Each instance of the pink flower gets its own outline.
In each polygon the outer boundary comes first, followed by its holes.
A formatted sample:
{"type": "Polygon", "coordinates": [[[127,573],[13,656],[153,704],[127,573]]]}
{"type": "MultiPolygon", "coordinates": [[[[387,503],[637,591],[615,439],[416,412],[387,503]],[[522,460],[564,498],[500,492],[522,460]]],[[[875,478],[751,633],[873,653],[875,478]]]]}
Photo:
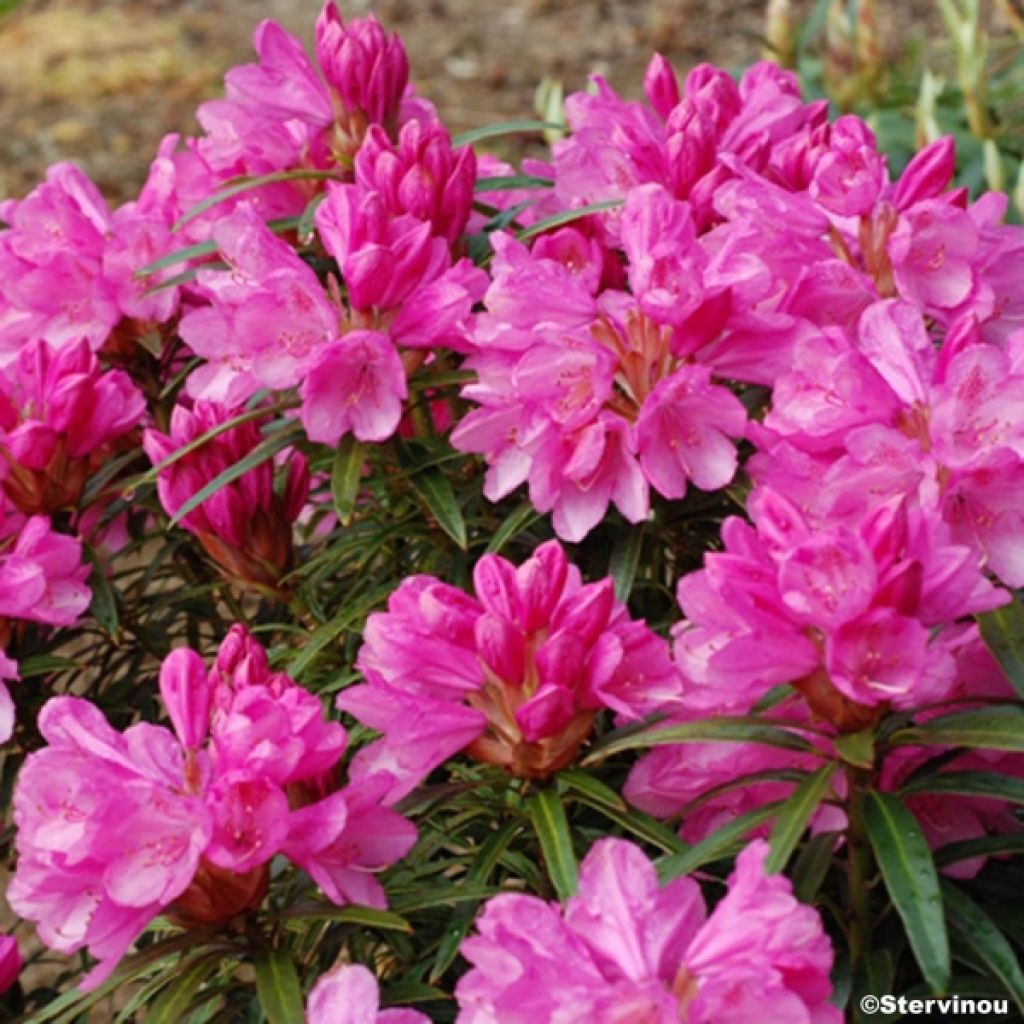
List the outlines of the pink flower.
{"type": "Polygon", "coordinates": [[[424,123],[414,120],[406,123],[399,134],[397,146],[393,145],[384,130],[377,125],[371,126],[355,160],[356,184],[366,192],[375,192],[381,196],[392,216],[407,214],[432,224],[434,234],[443,238],[452,247],[463,233],[470,213],[476,176],[476,157],[471,147],[465,146],[453,151],[449,133],[438,122],[424,123]]]}
{"type": "Polygon", "coordinates": [[[342,436],[351,432],[359,441],[374,442],[387,440],[397,429],[408,390],[404,366],[390,339],[378,331],[355,330],[330,343],[319,352],[300,388],[303,401],[300,418],[311,440],[335,444],[342,436]]]}
{"type": "Polygon", "coordinates": [[[832,125],[828,149],[817,159],[809,192],[826,209],[840,216],[859,216],[871,212],[887,182],[884,157],[878,152],[876,140],[870,129],[859,117],[848,115],[840,118],[832,125]]]}
{"type": "MultiPolygon", "coordinates": [[[[216,492],[181,519],[181,524],[195,535],[229,578],[244,584],[273,587],[291,566],[293,556],[292,526],[306,502],[310,483],[306,460],[300,453],[290,452],[284,487],[275,487],[275,467],[271,461],[263,462],[216,492]]],[[[248,455],[261,441],[260,420],[250,419],[225,430],[162,470],[158,475],[157,488],[161,503],[168,514],[173,515],[203,486],[248,455]]],[[[197,438],[238,415],[238,411],[212,402],[197,401],[191,410],[178,404],[171,415],[171,436],[147,429],[142,445],[155,466],[197,438]]]]}
{"type": "Polygon", "coordinates": [[[23,619],[55,626],[69,626],[75,623],[89,605],[91,593],[86,583],[90,568],[82,563],[82,545],[77,539],[53,531],[50,520],[42,515],[27,520],[18,528],[0,518],[0,624],[4,618],[23,619]]]}
{"type": "Polygon", "coordinates": [[[11,989],[16,984],[23,965],[23,960],[18,945],[17,939],[13,936],[0,936],[0,995],[11,989]]]}
{"type": "Polygon", "coordinates": [[[460,1024],[480,1024],[498,1019],[509,1024],[555,1024],[561,1020],[647,1021],[653,1024],[744,1024],[770,1014],[773,1020],[804,1024],[842,1021],[841,1012],[829,1003],[832,949],[816,911],[794,899],[788,879],[763,873],[768,844],[756,840],[740,854],[725,897],[707,917],[697,882],[684,877],[659,888],[655,869],[637,847],[623,840],[609,839],[597,841],[581,865],[579,891],[562,910],[529,895],[501,895],[490,899],[477,923],[477,934],[463,942],[462,951],[473,966],[456,987],[460,1024]]]}
{"type": "Polygon", "coordinates": [[[686,618],[676,631],[676,659],[704,707],[751,704],[772,685],[787,682],[797,687],[815,712],[844,732],[870,724],[866,708],[903,707],[948,697],[955,683],[954,652],[960,640],[953,623],[962,616],[1004,604],[1007,595],[986,582],[969,550],[951,543],[944,524],[893,500],[865,514],[854,529],[843,524],[815,526],[788,500],[768,488],[758,488],[747,502],[755,526],[730,518],[723,526],[724,552],[705,555],[705,569],[681,579],[677,593],[686,618]]]}
{"type": "Polygon", "coordinates": [[[299,384],[321,348],[340,334],[340,312],[328,299],[314,273],[287,244],[272,233],[252,205],[243,205],[217,223],[213,233],[222,254],[234,272],[202,271],[197,281],[211,304],[186,313],[180,324],[181,337],[207,363],[189,375],[187,386],[190,396],[238,405],[262,388],[284,389],[299,384]]]}
{"type": "Polygon", "coordinates": [[[309,994],[306,1010],[308,1024],[429,1024],[429,1018],[417,1011],[404,1009],[379,1010],[379,990],[376,978],[366,967],[358,964],[342,964],[320,977],[309,994]]]}
{"type": "Polygon", "coordinates": [[[100,984],[149,921],[165,911],[186,927],[224,922],[259,905],[267,891],[270,859],[282,853],[307,870],[336,903],[358,900],[383,908],[387,899],[371,874],[404,855],[416,838],[413,826],[380,802],[392,783],[389,777],[368,777],[347,790],[336,790],[334,772],[346,744],[341,725],[324,721],[320,702],[282,673],[270,673],[265,652],[241,626],[234,626],[208,676],[194,653],[174,651],[161,670],[161,686],[177,734],[142,722],[118,734],[90,702],[74,697],[55,697],[43,708],[38,725],[49,746],[29,756],[20,774],[14,800],[19,865],[7,895],[17,913],[37,923],[41,939],[52,948],[69,953],[87,947],[101,962],[85,979],[87,988],[100,984]]]}
{"type": "Polygon", "coordinates": [[[142,395],[124,372],[117,370],[103,372],[85,340],[56,349],[43,341],[29,342],[21,350],[16,361],[0,373],[0,478],[5,494],[25,515],[52,514],[77,504],[87,478],[128,439],[127,435],[139,424],[146,406],[142,395]]]}
{"type": "Polygon", "coordinates": [[[519,568],[492,554],[478,561],[474,574],[476,597],[471,597],[428,576],[409,577],[390,598],[388,611],[370,616],[358,664],[368,683],[343,691],[336,703],[385,736],[359,753],[352,768],[356,777],[383,769],[395,776],[398,795],[412,789],[435,767],[464,747],[475,757],[525,777],[543,777],[570,763],[588,736],[597,710],[610,707],[625,721],[636,720],[675,701],[679,684],[662,641],[643,624],[629,619],[625,606],[615,599],[611,579],[584,585],[557,542],[548,542],[519,568]]]}
{"type": "Polygon", "coordinates": [[[111,226],[111,211],[93,183],[72,163],[57,163],[48,168],[45,181],[23,200],[0,203],[0,219],[10,226],[0,233],[0,289],[6,309],[0,319],[0,351],[14,351],[31,339],[41,339],[58,348],[84,338],[94,350],[100,346],[121,316],[113,292],[101,273],[105,238],[111,226]]]}
{"type": "Polygon", "coordinates": [[[735,438],[745,433],[746,411],[731,391],[712,382],[712,369],[691,361],[719,331],[730,311],[728,290],[704,286],[703,271],[710,259],[696,240],[688,207],[652,184],[631,191],[621,221],[621,237],[630,262],[627,272],[633,295],[612,288],[595,295],[602,279],[602,251],[578,235],[538,240],[532,252],[506,235],[491,236],[495,249],[494,278],[486,296],[488,311],[479,317],[469,366],[478,376],[463,393],[480,405],[458,424],[451,439],[459,450],[483,453],[489,465],[484,494],[497,501],[523,482],[528,481],[531,501],[540,512],[552,511],[555,530],[565,540],[580,541],[603,517],[612,502],[631,523],[647,518],[650,486],[671,499],[683,496],[689,480],[706,489],[726,486],[736,470],[735,438]]]}
{"type": "MultiPolygon", "coordinates": [[[[19,677],[16,663],[0,649],[0,744],[6,743],[13,734],[16,717],[16,708],[5,682],[16,681],[19,677]]],[[[4,990],[0,986],[0,991],[4,990]]]]}

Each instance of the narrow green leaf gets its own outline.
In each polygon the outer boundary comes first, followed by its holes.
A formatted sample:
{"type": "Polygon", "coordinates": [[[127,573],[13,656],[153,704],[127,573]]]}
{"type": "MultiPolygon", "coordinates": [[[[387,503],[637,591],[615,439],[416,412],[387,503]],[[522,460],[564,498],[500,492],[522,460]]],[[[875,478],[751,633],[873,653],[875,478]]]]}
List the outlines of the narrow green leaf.
{"type": "Polygon", "coordinates": [[[464,551],[467,545],[467,536],[465,522],[454,491],[447,477],[438,468],[429,468],[412,474],[408,480],[430,513],[444,531],[464,551]]]}
{"type": "Polygon", "coordinates": [[[527,529],[541,517],[529,501],[524,501],[519,507],[507,516],[495,532],[486,549],[488,553],[499,553],[505,545],[520,533],[527,529]]]}
{"type": "Polygon", "coordinates": [[[82,666],[77,662],[65,657],[54,655],[37,655],[25,659],[19,662],[18,667],[19,678],[23,680],[33,677],[67,670],[82,671],[82,666]]]}
{"type": "Polygon", "coordinates": [[[739,816],[705,838],[686,851],[662,858],[657,865],[662,884],[689,873],[709,862],[725,856],[730,847],[742,839],[752,830],[776,814],[784,805],[785,801],[776,801],[739,816]]]}
{"type": "Polygon", "coordinates": [[[231,269],[227,263],[220,261],[209,261],[169,277],[147,288],[143,293],[143,297],[148,297],[161,291],[180,286],[196,279],[199,273],[206,270],[226,270],[231,269]]]}
{"type": "Polygon", "coordinates": [[[153,1002],[146,1015],[146,1024],[179,1024],[187,1019],[186,1012],[202,984],[214,973],[218,965],[217,960],[206,957],[202,957],[183,968],[178,968],[172,981],[163,990],[158,998],[153,1002]]]}
{"type": "Polygon", "coordinates": [[[288,405],[277,405],[272,407],[260,406],[250,409],[216,425],[169,455],[143,474],[125,483],[123,493],[129,497],[138,487],[156,480],[162,471],[203,446],[211,440],[241,424],[256,419],[263,418],[275,412],[283,410],[288,405]]]}
{"type": "Polygon", "coordinates": [[[556,123],[532,119],[523,119],[495,123],[456,134],[452,139],[452,147],[460,147],[466,145],[470,145],[483,140],[513,134],[540,132],[561,128],[556,123]]]}
{"type": "Polygon", "coordinates": [[[770,840],[771,849],[765,865],[765,873],[778,873],[784,868],[803,834],[811,818],[828,791],[831,780],[838,766],[834,761],[825,765],[798,785],[792,795],[786,800],[775,821],[770,840]]]}
{"type": "Polygon", "coordinates": [[[267,951],[257,957],[254,964],[258,997],[269,1024],[300,1024],[306,1019],[302,991],[295,965],[289,953],[283,950],[267,951]]]}
{"type": "Polygon", "coordinates": [[[335,510],[341,523],[346,526],[350,524],[354,510],[366,455],[365,446],[353,436],[349,434],[342,438],[337,448],[331,471],[331,489],[335,510]]]}
{"type": "Polygon", "coordinates": [[[1006,989],[1024,1015],[1024,974],[1011,944],[984,910],[961,889],[947,880],[942,880],[941,889],[947,918],[952,929],[970,950],[981,960],[1006,989]]]}
{"type": "Polygon", "coordinates": [[[262,442],[240,461],[224,470],[192,496],[174,513],[169,524],[173,527],[192,511],[219,491],[254,468],[271,459],[277,454],[295,443],[302,435],[301,428],[296,424],[273,435],[262,442]]]}
{"type": "Polygon", "coordinates": [[[643,812],[630,808],[623,811],[618,810],[603,800],[599,801],[580,790],[575,793],[576,799],[592,808],[636,838],[657,847],[665,853],[670,854],[681,853],[691,849],[690,845],[682,840],[664,823],[643,812]]]}
{"type": "Polygon", "coordinates": [[[211,208],[230,198],[266,185],[301,180],[341,180],[341,176],[337,172],[308,169],[298,169],[272,173],[243,180],[230,185],[210,195],[187,211],[172,227],[170,231],[175,232],[211,208]]]}
{"type": "Polygon", "coordinates": [[[583,763],[584,767],[601,761],[614,754],[628,750],[683,743],[712,741],[729,742],[752,742],[809,753],[814,752],[813,746],[796,732],[774,725],[767,725],[753,718],[723,716],[678,725],[628,732],[624,730],[611,733],[595,746],[583,763]]]}
{"type": "Polygon", "coordinates": [[[616,597],[626,603],[632,590],[642,550],[644,534],[643,523],[625,529],[620,535],[613,547],[609,561],[609,574],[614,582],[616,597]]]}
{"type": "Polygon", "coordinates": [[[830,868],[835,861],[836,845],[842,833],[832,831],[818,833],[810,838],[804,845],[797,857],[789,874],[792,881],[796,898],[805,904],[813,902],[830,868]]]}
{"type": "Polygon", "coordinates": [[[604,212],[621,207],[624,202],[621,198],[597,202],[575,209],[561,212],[538,221],[518,233],[519,241],[524,241],[534,237],[554,228],[576,221],[592,214],[604,212]]]}
{"type": "Polygon", "coordinates": [[[1024,780],[987,772],[965,772],[941,772],[930,775],[916,777],[902,787],[900,791],[903,796],[919,793],[953,794],[978,797],[988,797],[1024,805],[1024,780]]]}
{"type": "Polygon", "coordinates": [[[377,909],[357,904],[349,904],[341,907],[322,901],[304,901],[276,915],[274,919],[287,920],[306,918],[352,924],[375,930],[392,931],[411,934],[413,929],[407,920],[397,913],[377,909]]]}
{"type": "MultiPolygon", "coordinates": [[[[429,981],[434,984],[442,977],[456,957],[462,941],[470,929],[476,914],[478,902],[461,905],[456,909],[442,935],[430,972],[429,981]]],[[[472,886],[486,883],[502,855],[521,828],[521,821],[515,820],[492,833],[482,845],[466,875],[466,884],[472,886]]]]}
{"type": "Polygon", "coordinates": [[[579,769],[567,769],[559,773],[557,777],[559,781],[566,785],[569,789],[588,797],[591,804],[597,804],[614,810],[624,812],[628,809],[623,799],[612,789],[591,775],[579,769]]]}
{"type": "Polygon", "coordinates": [[[91,547],[86,547],[86,557],[92,566],[88,582],[92,595],[89,611],[110,637],[116,640],[119,629],[119,609],[117,596],[98,555],[91,547]]]}
{"type": "Polygon", "coordinates": [[[875,738],[873,730],[869,729],[858,732],[836,736],[833,742],[834,748],[844,762],[858,767],[869,768],[873,767],[875,755],[874,742],[875,738]]]}
{"type": "Polygon", "coordinates": [[[935,863],[940,868],[976,857],[1006,854],[1024,854],[1024,834],[984,836],[976,839],[959,841],[944,845],[935,851],[935,863]]]}
{"type": "Polygon", "coordinates": [[[538,791],[531,799],[529,806],[530,816],[543,854],[549,877],[560,899],[564,901],[576,893],[578,868],[572,844],[568,821],[560,799],[554,788],[548,787],[538,791]]]}
{"type": "Polygon", "coordinates": [[[524,174],[507,176],[480,177],[475,183],[474,192],[478,194],[499,191],[509,191],[527,188],[544,188],[554,186],[554,181],[550,179],[524,174]]]}
{"type": "Polygon", "coordinates": [[[977,617],[985,644],[1001,666],[1019,696],[1024,698],[1024,604],[1019,593],[1010,604],[992,610],[977,617]]]}
{"type": "Polygon", "coordinates": [[[869,839],[892,902],[904,924],[911,947],[924,976],[935,993],[947,988],[951,970],[949,946],[943,915],[943,901],[932,853],[913,815],[898,798],[889,793],[868,792],[865,803],[865,822],[869,839]]]}
{"type": "Polygon", "coordinates": [[[407,893],[394,890],[391,894],[391,903],[398,910],[405,914],[438,907],[452,907],[469,902],[476,903],[495,895],[498,890],[492,886],[478,886],[474,887],[464,884],[425,889],[421,887],[407,893]]]}
{"type": "MultiPolygon", "coordinates": [[[[163,269],[217,252],[218,247],[215,241],[210,239],[169,253],[158,259],[147,264],[135,271],[134,278],[146,277],[163,269]]],[[[300,218],[294,217],[278,218],[267,222],[267,228],[276,233],[281,233],[297,228],[300,218]]]]}
{"type": "Polygon", "coordinates": [[[315,231],[315,217],[317,211],[327,197],[325,192],[314,197],[306,207],[301,216],[297,225],[296,230],[300,243],[307,245],[313,238],[315,231]]]}
{"type": "Polygon", "coordinates": [[[1024,752],[1024,708],[1006,705],[945,715],[916,726],[899,730],[890,737],[891,745],[940,746],[958,746],[1005,751],[1024,752]]]}

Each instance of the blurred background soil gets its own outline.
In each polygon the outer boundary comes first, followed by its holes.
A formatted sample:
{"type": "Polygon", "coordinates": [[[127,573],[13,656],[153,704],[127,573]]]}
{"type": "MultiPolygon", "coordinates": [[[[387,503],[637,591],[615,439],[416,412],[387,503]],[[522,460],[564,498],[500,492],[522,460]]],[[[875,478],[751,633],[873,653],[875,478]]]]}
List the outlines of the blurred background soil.
{"type": "MultiPolygon", "coordinates": [[[[260,19],[272,16],[309,43],[321,0],[24,0],[0,22],[0,196],[21,196],[41,178],[47,165],[62,158],[77,160],[112,200],[130,199],[143,179],[158,140],[167,132],[195,133],[195,105],[219,93],[226,68],[251,59],[251,30],[260,19]]],[[[658,48],[681,70],[705,59],[736,70],[760,57],[764,0],[339,0],[346,18],[373,12],[406,41],[418,90],[435,102],[453,132],[512,117],[532,117],[534,88],[545,74],[563,80],[567,92],[583,87],[588,73],[601,72],[624,94],[637,96],[646,60],[658,48]]],[[[935,25],[933,0],[881,2],[885,46],[903,47],[935,25]]],[[[814,3],[796,0],[795,10],[806,13],[814,3]]]]}

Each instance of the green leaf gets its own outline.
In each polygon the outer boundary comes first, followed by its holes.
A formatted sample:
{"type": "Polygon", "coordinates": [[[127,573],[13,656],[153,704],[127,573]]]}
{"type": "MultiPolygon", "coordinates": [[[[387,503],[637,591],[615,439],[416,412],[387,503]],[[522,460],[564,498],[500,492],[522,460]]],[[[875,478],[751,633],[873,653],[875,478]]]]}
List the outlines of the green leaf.
{"type": "Polygon", "coordinates": [[[259,954],[254,963],[257,991],[260,1003],[269,1024],[300,1024],[306,1019],[302,991],[295,965],[289,953],[282,949],[259,954]]]}
{"type": "Polygon", "coordinates": [[[834,762],[825,765],[798,785],[793,793],[785,802],[776,818],[770,838],[771,850],[765,865],[765,873],[778,873],[784,868],[805,830],[811,818],[829,789],[829,785],[838,765],[834,762]]]}
{"type": "Polygon", "coordinates": [[[1024,805],[1024,780],[1002,775],[996,773],[963,771],[964,772],[943,772],[916,777],[902,787],[900,791],[903,796],[918,793],[928,793],[951,794],[998,799],[1024,805]]]}
{"type": "MultiPolygon", "coordinates": [[[[160,258],[147,264],[135,271],[134,278],[146,277],[163,269],[217,252],[218,248],[217,244],[213,239],[194,244],[164,255],[160,258]]],[[[280,233],[295,229],[299,223],[300,217],[288,217],[267,221],[267,227],[273,232],[280,233]]]]}
{"type": "Polygon", "coordinates": [[[315,217],[317,211],[327,197],[325,192],[314,197],[306,207],[301,216],[297,225],[296,230],[300,243],[307,246],[315,234],[315,217]]]}
{"type": "Polygon", "coordinates": [[[832,831],[818,833],[810,838],[800,851],[790,873],[796,898],[805,904],[813,902],[830,868],[835,861],[836,846],[841,833],[832,831]]]}
{"type": "Polygon", "coordinates": [[[365,928],[411,934],[413,930],[408,921],[397,913],[377,909],[357,904],[350,904],[340,907],[324,901],[305,901],[275,915],[273,919],[286,920],[306,918],[352,924],[365,928]]]}
{"type": "Polygon", "coordinates": [[[332,466],[331,479],[331,489],[335,510],[342,524],[348,526],[351,521],[362,476],[362,470],[366,455],[365,446],[349,433],[339,443],[332,466]]]}
{"type": "Polygon", "coordinates": [[[897,731],[890,738],[891,745],[944,746],[956,746],[1005,751],[1024,752],[1024,708],[1008,705],[985,709],[960,712],[932,719],[924,724],[897,731]]]}
{"type": "Polygon", "coordinates": [[[116,641],[119,629],[119,610],[117,596],[111,584],[98,555],[91,547],[86,547],[86,557],[92,566],[88,582],[92,595],[89,610],[100,626],[116,641]]]}
{"type": "Polygon", "coordinates": [[[186,1013],[200,987],[217,969],[218,963],[216,959],[202,957],[183,968],[178,968],[172,981],[166,986],[147,1012],[146,1017],[147,1024],[179,1024],[186,1019],[186,1013]]]}
{"type": "Polygon", "coordinates": [[[943,880],[941,885],[946,915],[952,929],[970,950],[988,967],[992,974],[1002,982],[1020,1010],[1024,1014],[1024,974],[1011,944],[983,909],[962,890],[947,880],[943,880]]]}
{"type": "MultiPolygon", "coordinates": [[[[429,980],[432,984],[440,979],[455,959],[462,941],[470,929],[479,904],[475,901],[458,907],[452,916],[443,934],[430,971],[429,980]]],[[[515,819],[491,834],[482,845],[466,875],[466,884],[474,886],[486,883],[502,855],[521,828],[521,821],[515,819]]]]}
{"type": "Polygon", "coordinates": [[[588,797],[589,803],[609,808],[616,811],[624,812],[628,809],[625,801],[612,789],[591,775],[579,769],[568,769],[558,773],[557,777],[560,782],[566,785],[569,789],[588,797]]]}
{"type": "Polygon", "coordinates": [[[609,574],[614,582],[616,597],[623,602],[627,601],[632,590],[642,550],[644,532],[643,523],[625,529],[620,535],[613,547],[609,561],[609,574]]]}
{"type": "Polygon", "coordinates": [[[534,523],[541,518],[529,501],[524,501],[520,506],[506,517],[495,532],[486,549],[487,553],[499,553],[507,543],[534,523]]]}
{"type": "Polygon", "coordinates": [[[77,662],[65,657],[54,655],[37,655],[25,659],[19,662],[18,667],[19,678],[23,680],[33,677],[66,670],[82,671],[82,666],[77,662]]]}
{"type": "Polygon", "coordinates": [[[1018,594],[1010,604],[992,610],[977,617],[985,644],[999,663],[1019,696],[1024,698],[1024,607],[1018,594]]]}
{"type": "Polygon", "coordinates": [[[452,139],[453,148],[470,145],[483,140],[513,134],[539,132],[551,130],[560,130],[561,126],[553,122],[531,119],[523,119],[495,123],[456,134],[452,139]]]}
{"type": "Polygon", "coordinates": [[[438,468],[428,468],[411,474],[409,481],[423,503],[445,533],[463,550],[467,548],[467,536],[465,522],[452,486],[447,477],[438,468]]]}
{"type": "Polygon", "coordinates": [[[271,459],[281,451],[293,445],[302,435],[302,429],[297,423],[291,427],[284,429],[263,441],[240,461],[224,470],[181,505],[170,520],[170,526],[174,526],[192,511],[219,491],[254,468],[271,459]]]}
{"type": "Polygon", "coordinates": [[[576,221],[592,214],[604,212],[621,207],[624,202],[621,198],[593,203],[576,209],[561,212],[538,221],[518,233],[519,241],[525,241],[554,228],[576,221]]]}
{"type": "Polygon", "coordinates": [[[241,424],[256,419],[265,418],[268,414],[288,408],[285,404],[270,407],[260,406],[250,409],[216,425],[196,438],[177,449],[146,472],[126,483],[123,490],[124,496],[130,496],[139,486],[156,481],[162,471],[203,446],[211,440],[241,424]]]}
{"type": "Polygon", "coordinates": [[[298,169],[272,173],[243,180],[228,186],[210,195],[187,211],[171,228],[171,232],[176,232],[200,215],[213,207],[230,198],[266,185],[299,180],[342,180],[338,172],[308,169],[298,169]]]}
{"type": "Polygon", "coordinates": [[[752,830],[776,814],[784,805],[785,801],[775,801],[739,816],[705,838],[686,851],[662,858],[658,863],[658,874],[663,885],[676,878],[688,874],[707,863],[724,856],[731,846],[741,840],[752,830]]]}
{"type": "Polygon", "coordinates": [[[959,841],[944,845],[935,851],[935,864],[941,868],[975,857],[1006,854],[1024,854],[1024,834],[984,836],[976,839],[959,841]]]}
{"type": "Polygon", "coordinates": [[[636,731],[618,730],[611,733],[595,746],[583,763],[584,767],[601,761],[621,751],[684,743],[710,741],[731,742],[754,742],[786,749],[810,753],[814,752],[814,747],[800,735],[786,728],[767,724],[755,718],[722,716],[678,725],[636,731]]]}
{"type": "Polygon", "coordinates": [[[531,799],[529,805],[530,816],[543,854],[549,877],[560,899],[564,902],[576,893],[578,868],[570,834],[568,821],[559,796],[552,786],[538,791],[531,799]]]}
{"type": "Polygon", "coordinates": [[[478,178],[473,188],[476,194],[499,191],[508,191],[526,188],[534,188],[553,187],[554,181],[550,179],[524,174],[508,176],[498,176],[478,178]]]}
{"type": "Polygon", "coordinates": [[[871,791],[865,797],[865,823],[869,839],[892,902],[904,924],[910,945],[925,978],[934,992],[946,991],[951,971],[949,944],[943,916],[943,901],[932,853],[913,815],[898,798],[890,794],[871,791]]]}
{"type": "Polygon", "coordinates": [[[859,767],[870,769],[874,764],[875,753],[874,744],[875,739],[873,730],[870,729],[838,736],[833,740],[834,748],[844,762],[859,767]]]}

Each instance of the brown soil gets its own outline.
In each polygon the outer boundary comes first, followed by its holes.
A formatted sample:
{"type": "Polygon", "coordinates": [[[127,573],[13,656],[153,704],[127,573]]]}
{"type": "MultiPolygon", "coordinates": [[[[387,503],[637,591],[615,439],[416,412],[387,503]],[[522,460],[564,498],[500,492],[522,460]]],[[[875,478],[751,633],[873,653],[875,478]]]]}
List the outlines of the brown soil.
{"type": "MultiPolygon", "coordinates": [[[[157,142],[167,131],[194,132],[196,103],[218,93],[225,68],[251,58],[250,32],[260,18],[273,16],[309,41],[321,0],[23,0],[15,13],[0,21],[0,195],[21,195],[41,178],[49,162],[76,159],[113,200],[130,198],[144,177],[157,142]]],[[[406,40],[418,89],[435,102],[453,131],[532,113],[535,86],[545,74],[562,80],[567,91],[582,87],[589,72],[601,72],[625,93],[636,94],[649,53],[659,48],[682,70],[704,59],[737,69],[759,57],[764,0],[340,0],[343,15],[356,16],[372,11],[406,40]]],[[[914,9],[931,8],[930,0],[888,5],[882,0],[882,16],[890,25],[889,39],[906,38],[914,9]]],[[[808,11],[812,0],[797,1],[796,10],[808,11]]]]}

